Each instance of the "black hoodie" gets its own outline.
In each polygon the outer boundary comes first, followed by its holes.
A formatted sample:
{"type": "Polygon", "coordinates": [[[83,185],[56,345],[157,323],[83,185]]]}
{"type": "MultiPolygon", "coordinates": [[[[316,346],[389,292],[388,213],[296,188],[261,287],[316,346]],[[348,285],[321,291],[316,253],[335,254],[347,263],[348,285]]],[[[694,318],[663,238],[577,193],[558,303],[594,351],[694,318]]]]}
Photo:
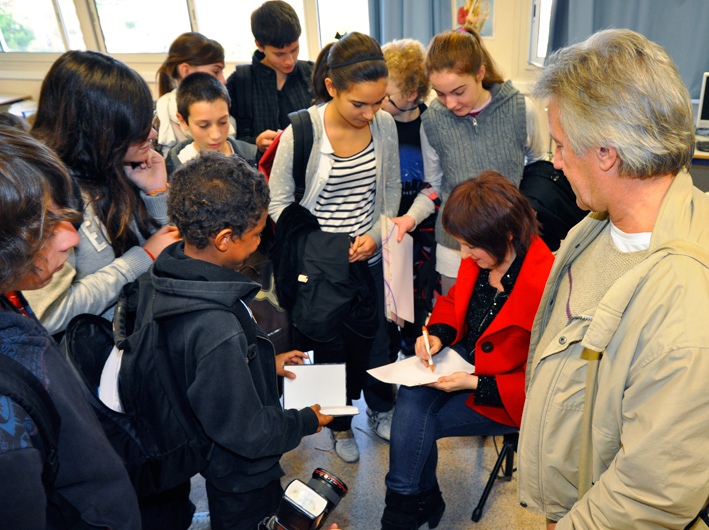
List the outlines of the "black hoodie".
{"type": "MultiPolygon", "coordinates": [[[[241,325],[232,312],[209,308],[173,317],[166,322],[168,348],[179,382],[183,385],[194,413],[207,434],[215,443],[208,469],[202,474],[219,490],[240,493],[260,488],[284,475],[279,463],[282,454],[298,446],[302,437],[316,432],[318,424],[317,416],[311,408],[283,410],[279,402],[274,349],[263,331],[256,325],[258,340],[256,356],[247,360],[248,343],[241,325]]],[[[151,268],[152,286],[156,294],[154,309],[156,319],[177,307],[188,308],[209,300],[228,307],[241,303],[248,304],[260,289],[259,285],[238,272],[186,256],[183,241],[165,248],[151,268]]],[[[142,312],[142,304],[154,294],[141,292],[138,319],[142,312]]]]}

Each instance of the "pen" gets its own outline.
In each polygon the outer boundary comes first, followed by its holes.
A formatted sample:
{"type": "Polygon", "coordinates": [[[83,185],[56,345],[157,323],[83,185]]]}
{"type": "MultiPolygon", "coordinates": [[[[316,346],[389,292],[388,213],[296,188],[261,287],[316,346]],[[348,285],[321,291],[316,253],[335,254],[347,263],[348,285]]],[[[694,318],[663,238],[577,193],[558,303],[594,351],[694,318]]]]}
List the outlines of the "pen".
{"type": "Polygon", "coordinates": [[[432,358],[428,331],[426,326],[423,326],[422,329],[425,342],[426,349],[429,356],[429,361],[428,359],[429,367],[433,373],[434,371],[434,367],[432,358]]]}

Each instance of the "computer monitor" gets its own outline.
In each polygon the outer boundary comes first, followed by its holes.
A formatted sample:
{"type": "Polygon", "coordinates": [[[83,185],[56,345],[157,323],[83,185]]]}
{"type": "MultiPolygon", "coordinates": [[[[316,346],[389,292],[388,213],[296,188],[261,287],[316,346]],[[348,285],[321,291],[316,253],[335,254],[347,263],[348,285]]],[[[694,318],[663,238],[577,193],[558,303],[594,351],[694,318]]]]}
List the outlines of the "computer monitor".
{"type": "Polygon", "coordinates": [[[709,72],[705,72],[703,76],[700,99],[699,101],[696,125],[697,129],[709,129],[709,87],[707,86],[709,82],[709,72]]]}

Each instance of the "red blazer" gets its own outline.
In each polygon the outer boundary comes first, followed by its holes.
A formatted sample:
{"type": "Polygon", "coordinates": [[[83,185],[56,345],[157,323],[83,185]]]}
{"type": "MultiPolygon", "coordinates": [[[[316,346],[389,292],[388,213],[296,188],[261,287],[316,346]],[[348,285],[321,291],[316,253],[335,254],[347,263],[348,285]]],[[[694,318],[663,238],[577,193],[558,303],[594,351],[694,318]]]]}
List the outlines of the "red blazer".
{"type": "MultiPolygon", "coordinates": [[[[495,376],[504,408],[475,404],[473,392],[465,403],[481,414],[501,424],[520,427],[525,395],[525,372],[532,326],[554,258],[543,241],[537,237],[530,246],[513,289],[503,307],[476,343],[475,354],[475,374],[495,376]]],[[[446,296],[437,298],[429,324],[443,323],[454,327],[457,331],[455,342],[460,341],[467,333],[465,319],[472,294],[480,269],[471,258],[461,261],[456,283],[446,296]]]]}

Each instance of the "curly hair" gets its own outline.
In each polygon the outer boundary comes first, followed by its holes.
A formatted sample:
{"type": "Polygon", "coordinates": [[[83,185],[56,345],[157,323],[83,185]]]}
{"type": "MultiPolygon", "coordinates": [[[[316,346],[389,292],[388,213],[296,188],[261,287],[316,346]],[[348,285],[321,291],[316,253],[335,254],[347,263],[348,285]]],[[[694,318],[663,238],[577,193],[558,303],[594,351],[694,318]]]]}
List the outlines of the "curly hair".
{"type": "Polygon", "coordinates": [[[504,260],[511,245],[518,256],[524,256],[529,248],[533,239],[538,236],[540,226],[534,211],[525,197],[510,181],[497,172],[485,171],[476,178],[464,182],[456,186],[451,193],[442,212],[442,227],[451,235],[487,252],[499,263],[504,260]]]}
{"type": "Polygon", "coordinates": [[[695,140],[692,108],[688,91],[672,59],[664,48],[633,31],[617,29],[597,32],[584,42],[558,50],[550,56],[533,89],[533,96],[539,98],[552,98],[559,109],[560,124],[574,154],[581,155],[596,147],[615,147],[620,160],[619,173],[624,176],[642,178],[662,174],[674,174],[691,163],[695,140]]]}
{"type": "Polygon", "coordinates": [[[239,238],[247,231],[254,228],[267,210],[270,199],[268,184],[265,178],[239,156],[226,156],[218,152],[201,152],[199,156],[181,166],[172,176],[168,201],[168,216],[186,242],[201,250],[209,244],[209,240],[225,229],[231,229],[233,238],[239,238]]]}
{"type": "Polygon", "coordinates": [[[431,87],[425,68],[425,47],[419,42],[412,39],[400,39],[385,44],[382,49],[391,80],[396,84],[405,96],[417,93],[417,98],[413,103],[417,105],[426,99],[430,91],[431,87]]]}
{"type": "Polygon", "coordinates": [[[0,125],[0,292],[10,291],[15,283],[32,271],[34,261],[52,234],[54,226],[60,221],[80,222],[80,215],[76,209],[75,195],[71,178],[62,162],[53,151],[26,133],[14,127],[0,125]]]}

